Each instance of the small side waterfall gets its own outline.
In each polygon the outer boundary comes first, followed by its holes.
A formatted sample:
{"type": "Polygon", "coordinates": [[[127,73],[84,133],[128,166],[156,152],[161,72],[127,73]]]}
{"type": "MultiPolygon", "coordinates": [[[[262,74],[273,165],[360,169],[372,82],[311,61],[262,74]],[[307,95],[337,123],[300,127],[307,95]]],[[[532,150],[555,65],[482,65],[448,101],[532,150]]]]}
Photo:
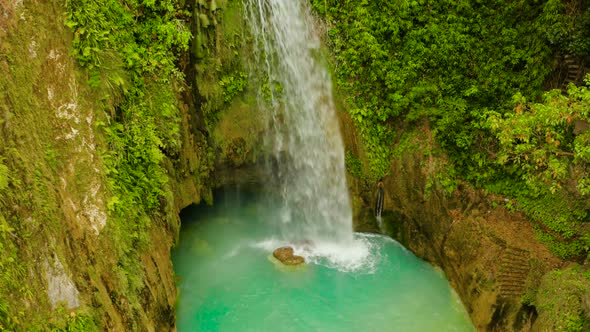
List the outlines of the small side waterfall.
{"type": "Polygon", "coordinates": [[[384,193],[383,182],[380,181],[377,186],[378,189],[375,204],[375,216],[377,221],[380,228],[382,228],[382,221],[381,217],[383,209],[384,199],[384,193]]]}
{"type": "Polygon", "coordinates": [[[279,163],[278,174],[284,205],[281,221],[285,238],[289,240],[308,240],[314,243],[353,243],[352,214],[345,176],[344,151],[332,95],[332,84],[328,69],[319,61],[320,41],[313,29],[314,23],[307,0],[244,0],[245,9],[254,37],[259,64],[266,73],[263,88],[267,102],[261,106],[267,108],[271,116],[270,143],[279,163]]]}

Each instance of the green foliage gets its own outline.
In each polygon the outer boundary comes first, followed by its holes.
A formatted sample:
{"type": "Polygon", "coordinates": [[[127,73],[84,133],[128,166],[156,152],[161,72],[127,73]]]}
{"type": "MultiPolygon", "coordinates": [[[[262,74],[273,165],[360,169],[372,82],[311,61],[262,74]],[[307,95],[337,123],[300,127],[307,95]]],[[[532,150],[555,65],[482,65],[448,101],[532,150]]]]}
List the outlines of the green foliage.
{"type": "MultiPolygon", "coordinates": [[[[92,70],[101,67],[103,54],[110,50],[115,50],[124,60],[127,69],[140,74],[147,73],[158,75],[162,70],[167,74],[172,72],[177,73],[173,52],[187,49],[191,35],[185,23],[175,17],[178,4],[175,0],[153,1],[134,0],[123,3],[116,0],[69,0],[67,3],[68,13],[66,25],[74,31],[74,54],[81,64],[92,70]]],[[[159,78],[167,82],[168,76],[164,75],[159,78]]]]}
{"type": "Polygon", "coordinates": [[[449,166],[444,172],[438,172],[436,175],[437,180],[440,184],[444,193],[449,196],[455,191],[459,184],[453,167],[449,166]]]}
{"type": "Polygon", "coordinates": [[[1,213],[0,215],[0,272],[0,284],[2,287],[0,290],[0,330],[15,330],[20,326],[23,315],[22,308],[10,307],[7,300],[14,298],[31,298],[32,295],[28,289],[26,284],[21,281],[26,279],[26,270],[24,266],[19,264],[18,249],[16,242],[17,237],[15,231],[1,213]]]}
{"type": "MultiPolygon", "coordinates": [[[[531,189],[538,191],[543,187],[539,182],[546,184],[552,193],[563,186],[568,177],[568,169],[570,165],[576,165],[584,169],[589,169],[590,163],[590,133],[585,132],[580,135],[574,136],[573,131],[575,121],[589,121],[590,103],[590,91],[585,87],[577,87],[570,84],[567,96],[563,95],[559,89],[545,93],[543,103],[527,103],[523,96],[518,93],[514,98],[517,104],[513,112],[500,113],[490,112],[487,121],[489,127],[499,141],[499,147],[497,161],[507,172],[523,180],[531,189]]],[[[583,193],[586,186],[587,177],[582,177],[577,185],[583,193]]]]}
{"type": "Polygon", "coordinates": [[[590,8],[580,1],[563,2],[559,0],[477,1],[396,1],[386,3],[312,0],[313,8],[330,23],[328,33],[338,87],[349,97],[350,112],[367,146],[371,177],[380,177],[389,171],[390,159],[404,149],[392,145],[405,146],[404,136],[394,132],[400,128],[407,132],[423,119],[428,119],[437,144],[450,159],[450,164],[426,181],[426,192],[437,187],[452,193],[460,177],[492,192],[513,197],[507,208],[523,211],[538,222],[540,236],[548,241],[553,251],[562,257],[578,257],[589,251],[590,243],[580,225],[588,219],[590,207],[582,197],[590,192],[590,130],[574,135],[574,123],[588,123],[589,97],[587,88],[569,85],[566,97],[558,90],[542,94],[544,85],[553,69],[551,60],[559,49],[561,53],[586,54],[590,51],[590,8]],[[552,195],[564,195],[574,202],[559,209],[554,203],[565,201],[552,195]]]}
{"type": "Polygon", "coordinates": [[[523,212],[537,223],[537,232],[541,240],[548,244],[550,250],[557,256],[563,258],[571,258],[584,257],[590,250],[590,238],[584,230],[583,224],[588,220],[589,215],[583,200],[573,201],[563,190],[553,194],[547,190],[543,193],[533,196],[526,190],[517,194],[517,209],[523,212]]]}
{"type": "Polygon", "coordinates": [[[261,85],[261,91],[264,101],[268,102],[270,103],[273,99],[278,99],[282,96],[283,92],[283,87],[280,83],[275,81],[271,82],[269,82],[267,77],[264,77],[265,82],[261,85]]]}
{"type": "Polygon", "coordinates": [[[590,215],[583,197],[588,194],[588,172],[590,168],[590,132],[586,131],[574,135],[575,123],[588,123],[590,108],[590,92],[588,88],[569,85],[567,95],[563,95],[559,89],[544,93],[543,103],[527,103],[525,98],[520,94],[514,95],[515,109],[511,112],[488,112],[486,127],[497,137],[498,146],[496,162],[511,180],[500,186],[500,192],[511,194],[519,199],[519,208],[532,218],[540,223],[541,238],[548,242],[553,252],[561,257],[574,257],[582,255],[590,250],[590,239],[579,227],[590,215]],[[513,186],[509,191],[505,188],[513,186]]]}
{"type": "MultiPolygon", "coordinates": [[[[184,8],[184,1],[170,0],[157,1],[145,0],[68,0],[66,25],[74,31],[73,52],[80,64],[87,69],[89,83],[104,102],[104,111],[108,116],[106,120],[97,122],[97,126],[104,131],[108,146],[102,155],[112,194],[107,206],[111,219],[100,235],[111,239],[113,249],[116,253],[117,264],[113,272],[117,291],[112,293],[113,302],[124,298],[129,304],[132,312],[137,311],[140,304],[139,295],[143,286],[143,270],[139,254],[148,244],[148,233],[153,217],[164,211],[164,204],[171,195],[168,186],[169,178],[163,162],[166,157],[176,157],[180,152],[181,145],[180,128],[180,115],[177,98],[184,85],[184,76],[178,68],[180,54],[187,51],[192,37],[188,24],[189,14],[184,8]]],[[[94,323],[83,315],[71,318],[66,327],[61,327],[55,331],[94,331],[94,323]]]]}
{"type": "Polygon", "coordinates": [[[566,269],[553,271],[543,276],[534,304],[539,312],[539,316],[540,320],[536,323],[540,328],[540,330],[569,332],[580,331],[587,331],[590,326],[589,321],[585,318],[584,299],[590,286],[589,281],[584,277],[584,273],[579,266],[573,266],[566,269]]]}
{"type": "Polygon", "coordinates": [[[530,270],[525,281],[525,288],[524,292],[521,297],[521,303],[528,306],[535,306],[535,300],[537,296],[538,288],[544,273],[543,266],[540,260],[534,258],[529,260],[530,270]]]}
{"type": "Polygon", "coordinates": [[[551,43],[555,44],[570,53],[583,55],[590,53],[590,7],[583,9],[583,3],[579,1],[564,2],[560,0],[548,0],[545,5],[542,16],[543,24],[543,29],[551,43]]]}
{"type": "Polygon", "coordinates": [[[565,331],[568,332],[579,332],[583,331],[585,320],[580,315],[576,315],[568,313],[565,317],[565,331]]]}
{"type": "Polygon", "coordinates": [[[348,172],[353,176],[357,178],[362,179],[363,177],[363,167],[362,163],[359,158],[354,155],[351,151],[347,151],[345,157],[345,166],[348,172]]]}
{"type": "Polygon", "coordinates": [[[491,177],[492,173],[480,170],[487,166],[487,147],[490,140],[481,129],[485,109],[506,106],[515,92],[520,91],[527,96],[536,96],[550,70],[546,65],[551,54],[551,49],[542,25],[543,4],[535,1],[518,1],[507,3],[503,1],[480,2],[472,1],[438,1],[434,3],[423,1],[372,3],[368,1],[354,2],[340,2],[316,0],[311,2],[317,11],[336,23],[328,32],[335,55],[337,83],[350,97],[351,115],[357,123],[368,146],[372,171],[378,175],[387,171],[391,155],[390,146],[393,129],[402,121],[411,122],[426,117],[432,120],[439,143],[443,145],[459,167],[462,173],[479,180],[491,177]]]}
{"type": "Polygon", "coordinates": [[[237,72],[232,75],[223,76],[219,82],[220,87],[222,87],[223,91],[223,98],[225,103],[229,103],[234,97],[243,92],[247,84],[248,75],[243,72],[237,72]]]}
{"type": "Polygon", "coordinates": [[[0,159],[0,192],[5,189],[8,185],[8,168],[3,164],[2,163],[2,159],[0,159]]]}
{"type": "Polygon", "coordinates": [[[48,164],[53,170],[57,170],[58,164],[58,156],[56,151],[50,143],[46,147],[45,155],[45,159],[48,164]]]}
{"type": "MultiPolygon", "coordinates": [[[[179,52],[187,50],[191,35],[186,23],[176,17],[184,15],[178,7],[179,3],[173,0],[159,1],[128,1],[124,3],[116,0],[70,0],[67,4],[68,11],[67,24],[74,32],[74,53],[81,65],[88,68],[90,83],[99,86],[106,86],[110,92],[117,91],[121,97],[105,107],[111,111],[110,123],[102,123],[110,146],[104,158],[110,182],[117,196],[110,203],[111,210],[123,215],[127,207],[139,207],[150,211],[158,207],[168,177],[160,164],[165,154],[177,154],[180,147],[179,111],[176,105],[176,82],[183,78],[176,65],[179,52]],[[113,67],[118,70],[109,71],[113,67]]],[[[107,93],[105,99],[114,97],[107,93]]]]}
{"type": "Polygon", "coordinates": [[[93,320],[88,316],[84,314],[76,314],[72,313],[68,318],[64,324],[66,326],[60,327],[55,327],[51,329],[51,332],[88,332],[99,331],[95,324],[93,320]]]}

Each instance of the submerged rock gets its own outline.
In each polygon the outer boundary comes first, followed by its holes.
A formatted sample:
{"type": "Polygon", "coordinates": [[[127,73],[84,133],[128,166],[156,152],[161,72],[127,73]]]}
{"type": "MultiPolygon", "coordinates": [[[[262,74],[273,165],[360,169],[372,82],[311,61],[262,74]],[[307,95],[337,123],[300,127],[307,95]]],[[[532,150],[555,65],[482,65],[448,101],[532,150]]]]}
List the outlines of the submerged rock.
{"type": "Polygon", "coordinates": [[[287,265],[299,265],[305,263],[305,259],[301,256],[295,255],[292,247],[282,247],[277,249],[273,251],[273,256],[284,264],[287,265]]]}

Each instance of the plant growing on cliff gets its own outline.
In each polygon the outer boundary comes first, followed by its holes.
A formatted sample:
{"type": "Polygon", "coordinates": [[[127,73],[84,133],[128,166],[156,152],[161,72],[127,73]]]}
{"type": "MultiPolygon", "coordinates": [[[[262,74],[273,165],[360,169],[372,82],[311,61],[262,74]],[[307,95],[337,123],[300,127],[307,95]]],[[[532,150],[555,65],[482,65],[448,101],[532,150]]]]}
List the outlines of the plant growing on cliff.
{"type": "Polygon", "coordinates": [[[247,79],[248,75],[243,72],[237,72],[232,75],[227,75],[222,77],[219,82],[219,86],[223,89],[223,98],[225,103],[229,103],[232,99],[240,93],[243,92],[247,84],[247,79]]]}
{"type": "Polygon", "coordinates": [[[8,185],[8,168],[3,164],[2,163],[2,159],[0,159],[0,191],[4,190],[8,185]]]}
{"type": "Polygon", "coordinates": [[[586,87],[577,87],[571,83],[565,96],[559,89],[545,93],[542,103],[527,103],[525,98],[520,94],[514,96],[515,107],[512,112],[489,112],[486,125],[498,140],[497,162],[513,181],[522,181],[521,189],[513,192],[519,199],[519,208],[541,224],[542,238],[549,242],[554,252],[561,257],[578,256],[590,250],[590,242],[580,226],[589,216],[588,207],[584,198],[589,192],[588,183],[588,172],[590,168],[590,132],[581,130],[589,120],[590,104],[590,90],[586,87]]]}
{"type": "Polygon", "coordinates": [[[328,33],[335,56],[337,83],[348,94],[352,117],[356,122],[368,146],[372,172],[378,177],[387,171],[391,154],[392,133],[403,122],[409,123],[422,118],[430,119],[438,141],[453,159],[462,176],[482,182],[495,174],[487,157],[490,138],[481,127],[486,109],[506,106],[515,92],[519,91],[528,96],[537,96],[550,69],[546,65],[552,50],[544,32],[542,15],[545,4],[528,1],[505,2],[501,1],[484,2],[464,1],[459,4],[452,1],[439,1],[435,3],[423,1],[392,2],[387,4],[366,2],[328,2],[318,0],[312,2],[315,9],[334,23],[328,33]]]}
{"type": "MultiPolygon", "coordinates": [[[[590,110],[590,91],[585,87],[577,87],[573,84],[568,87],[568,95],[563,95],[559,89],[545,93],[543,103],[526,103],[526,99],[521,94],[515,95],[516,106],[513,111],[502,114],[491,112],[487,119],[489,127],[498,140],[499,146],[497,162],[508,171],[523,180],[531,189],[536,191],[540,188],[539,181],[545,182],[551,192],[555,192],[564,185],[568,175],[568,168],[573,165],[585,170],[590,169],[590,135],[589,131],[574,134],[575,124],[587,123],[590,110]]],[[[587,184],[587,175],[579,178],[576,186],[583,194],[588,192],[587,184]]]]}
{"type": "Polygon", "coordinates": [[[119,207],[124,209],[138,205],[148,210],[158,207],[167,179],[166,174],[160,164],[165,154],[177,154],[179,147],[179,112],[176,104],[177,82],[182,76],[176,65],[179,52],[187,50],[191,35],[185,23],[175,16],[182,14],[176,1],[133,1],[122,3],[116,0],[68,0],[67,5],[68,11],[67,24],[74,32],[74,54],[82,66],[88,68],[90,82],[98,86],[107,85],[111,90],[120,89],[121,97],[110,107],[111,121],[102,124],[109,142],[110,148],[105,157],[109,177],[121,203],[119,207]],[[119,63],[116,67],[122,69],[114,72],[115,77],[100,73],[106,63],[119,63]]]}
{"type": "MultiPolygon", "coordinates": [[[[99,331],[95,324],[93,320],[87,315],[83,313],[77,313],[73,312],[67,315],[67,319],[63,322],[62,326],[52,328],[50,332],[88,332],[99,331]]],[[[66,313],[62,312],[58,310],[64,316],[66,316],[66,313]]]]}
{"type": "Polygon", "coordinates": [[[570,1],[566,2],[559,0],[548,0],[545,5],[542,16],[543,23],[543,29],[551,43],[557,45],[562,49],[569,53],[583,55],[590,53],[590,7],[584,8],[583,1],[570,1]]]}
{"type": "Polygon", "coordinates": [[[68,13],[66,25],[74,31],[74,54],[81,64],[91,70],[96,70],[101,68],[105,52],[112,50],[116,51],[124,60],[126,67],[132,71],[141,74],[148,73],[157,74],[162,70],[166,75],[162,75],[158,79],[168,81],[170,73],[179,73],[176,67],[176,57],[174,53],[188,48],[191,35],[186,23],[176,18],[178,2],[171,0],[157,1],[146,1],[134,0],[123,3],[116,0],[68,0],[67,5],[68,13]]]}
{"type": "MultiPolygon", "coordinates": [[[[168,173],[162,164],[166,156],[173,157],[180,153],[180,115],[177,98],[184,85],[184,76],[178,68],[180,54],[187,51],[192,36],[188,27],[187,16],[183,2],[172,0],[155,1],[147,0],[68,0],[66,25],[74,32],[73,52],[80,65],[87,69],[89,83],[103,101],[103,110],[108,118],[96,124],[104,131],[108,147],[102,154],[112,192],[108,206],[111,217],[102,233],[112,240],[113,251],[117,253],[117,266],[114,272],[118,293],[111,295],[125,297],[133,311],[139,304],[139,292],[144,287],[139,252],[148,245],[148,231],[152,224],[152,218],[164,211],[169,198],[168,173]]],[[[87,322],[83,316],[70,322],[66,331],[84,330],[87,322]]]]}
{"type": "Polygon", "coordinates": [[[360,179],[363,178],[363,167],[362,163],[359,158],[354,155],[351,151],[346,151],[345,158],[345,165],[346,169],[351,175],[360,179]]]}
{"type": "Polygon", "coordinates": [[[20,324],[22,317],[21,309],[9,306],[5,299],[25,297],[29,299],[32,295],[25,284],[20,282],[26,278],[26,272],[24,267],[19,263],[18,252],[18,248],[15,242],[16,238],[14,230],[1,213],[0,215],[0,272],[0,283],[3,287],[0,290],[0,330],[16,330],[20,324]]]}
{"type": "Polygon", "coordinates": [[[540,314],[540,320],[534,324],[541,330],[552,331],[575,332],[588,330],[590,323],[585,316],[584,302],[584,298],[590,284],[588,280],[584,277],[583,272],[579,266],[574,266],[563,270],[559,270],[548,273],[541,279],[539,291],[534,303],[540,314]]]}

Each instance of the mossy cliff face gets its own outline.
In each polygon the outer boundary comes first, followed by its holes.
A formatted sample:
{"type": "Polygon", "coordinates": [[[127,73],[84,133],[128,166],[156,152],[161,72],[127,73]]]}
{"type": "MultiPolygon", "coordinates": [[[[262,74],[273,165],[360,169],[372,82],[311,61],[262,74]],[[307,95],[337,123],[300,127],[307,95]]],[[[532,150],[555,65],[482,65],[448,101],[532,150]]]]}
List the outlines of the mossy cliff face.
{"type": "Polygon", "coordinates": [[[102,118],[93,101],[93,96],[76,67],[75,61],[69,56],[71,39],[62,22],[63,8],[59,5],[16,2],[2,3],[4,12],[1,28],[0,65],[2,73],[0,107],[0,153],[5,170],[5,183],[0,194],[0,213],[2,248],[2,277],[0,291],[0,326],[9,330],[34,330],[62,326],[68,318],[69,310],[84,312],[88,304],[96,303],[104,312],[104,326],[123,327],[125,303],[115,302],[118,271],[113,241],[107,238],[110,230],[107,209],[109,193],[100,151],[105,148],[103,137],[96,134],[95,126],[102,118]]]}
{"type": "MultiPolygon", "coordinates": [[[[358,177],[351,176],[357,211],[356,228],[363,231],[381,231],[394,237],[420,257],[443,269],[452,285],[463,301],[478,331],[581,331],[588,328],[588,278],[584,268],[556,257],[539,241],[533,223],[518,212],[510,211],[511,202],[504,198],[473,189],[464,183],[451,192],[446,191],[444,171],[448,162],[443,154],[435,154],[430,151],[437,151],[427,123],[412,135],[413,139],[405,142],[405,148],[393,161],[389,175],[383,178],[384,198],[383,225],[380,229],[375,220],[372,207],[375,201],[378,183],[369,183],[358,177]],[[573,266],[562,272],[566,266],[573,266]]],[[[347,144],[357,156],[359,149],[353,144],[355,133],[346,133],[347,144]]]]}
{"type": "Polygon", "coordinates": [[[193,7],[194,21],[192,25],[194,38],[190,51],[190,63],[184,70],[187,74],[187,80],[190,85],[195,107],[203,116],[202,120],[206,127],[212,160],[212,170],[211,185],[217,187],[228,185],[258,185],[263,177],[264,168],[259,164],[263,156],[263,139],[267,124],[267,118],[258,106],[258,96],[259,88],[248,65],[252,62],[252,40],[244,16],[242,2],[235,1],[197,1],[193,7]]]}
{"type": "MultiPolygon", "coordinates": [[[[233,160],[244,163],[255,145],[250,140],[237,145],[242,138],[223,132],[235,127],[224,115],[250,109],[242,96],[230,95],[220,82],[240,65],[240,59],[226,49],[240,31],[221,23],[226,15],[240,16],[236,3],[227,8],[226,3],[203,1],[186,4],[186,9],[194,11],[198,20],[191,19],[195,34],[203,33],[191,47],[207,54],[181,53],[178,66],[187,74],[186,82],[171,82],[178,103],[171,108],[176,114],[169,120],[176,129],[177,146],[161,145],[152,155],[159,156],[159,195],[153,207],[121,205],[144,198],[129,198],[114,180],[124,172],[118,167],[131,158],[113,137],[124,137],[134,119],[120,113],[130,97],[126,95],[128,80],[115,52],[102,54],[116,64],[100,73],[104,81],[116,84],[92,84],[93,74],[72,57],[72,42],[81,30],[71,31],[63,21],[68,10],[63,2],[27,2],[7,0],[0,3],[0,205],[0,330],[30,331],[54,329],[132,331],[174,331],[176,290],[170,258],[170,250],[177,238],[180,225],[178,213],[182,208],[205,199],[210,202],[213,181],[211,174],[216,159],[223,160],[234,151],[233,160]],[[121,77],[121,81],[112,80],[111,70],[121,77]],[[211,21],[207,27],[202,24],[207,17],[211,21]],[[221,58],[221,53],[233,55],[221,58]]],[[[237,127],[253,139],[257,137],[257,123],[251,121],[250,127],[242,124],[237,127]]],[[[158,86],[146,79],[147,90],[158,86]]]]}

